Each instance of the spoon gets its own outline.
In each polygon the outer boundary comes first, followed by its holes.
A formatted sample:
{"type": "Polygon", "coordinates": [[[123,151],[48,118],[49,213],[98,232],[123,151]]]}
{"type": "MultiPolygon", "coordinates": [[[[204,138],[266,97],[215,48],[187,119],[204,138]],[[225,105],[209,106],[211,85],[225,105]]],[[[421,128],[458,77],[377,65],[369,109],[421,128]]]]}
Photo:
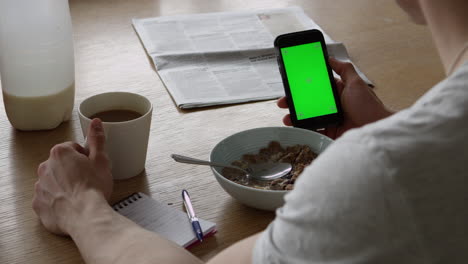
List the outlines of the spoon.
{"type": "Polygon", "coordinates": [[[252,178],[258,180],[264,181],[276,179],[284,176],[288,174],[292,170],[292,166],[288,163],[279,163],[269,162],[254,164],[250,164],[249,168],[245,169],[235,166],[196,159],[176,154],[172,154],[171,156],[176,162],[192,164],[201,165],[206,165],[216,167],[223,167],[235,169],[245,172],[247,178],[252,178]]]}

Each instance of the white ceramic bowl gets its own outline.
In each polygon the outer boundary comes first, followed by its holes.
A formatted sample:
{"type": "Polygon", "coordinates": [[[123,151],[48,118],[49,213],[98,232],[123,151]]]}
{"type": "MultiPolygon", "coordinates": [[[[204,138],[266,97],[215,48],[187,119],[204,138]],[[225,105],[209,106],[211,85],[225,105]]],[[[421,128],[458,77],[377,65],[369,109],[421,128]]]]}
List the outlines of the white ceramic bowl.
{"type": "MultiPolygon", "coordinates": [[[[321,134],[308,130],[290,127],[266,127],[247,130],[234,134],[226,138],[217,144],[211,152],[210,161],[215,162],[230,164],[234,161],[241,159],[242,155],[249,153],[252,154],[257,154],[261,148],[267,147],[270,141],[278,141],[284,147],[300,144],[309,146],[316,153],[322,153],[333,141],[333,140],[321,134]]],[[[240,202],[248,206],[259,209],[272,211],[284,204],[284,195],[289,191],[266,190],[258,189],[241,185],[227,179],[221,175],[222,168],[216,167],[211,168],[217,180],[224,190],[240,202]]]]}

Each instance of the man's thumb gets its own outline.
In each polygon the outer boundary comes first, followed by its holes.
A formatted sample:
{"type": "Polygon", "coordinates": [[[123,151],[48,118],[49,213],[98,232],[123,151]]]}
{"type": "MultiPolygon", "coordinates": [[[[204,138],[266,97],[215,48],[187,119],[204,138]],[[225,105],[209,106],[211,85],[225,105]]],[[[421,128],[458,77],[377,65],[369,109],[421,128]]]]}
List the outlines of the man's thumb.
{"type": "Polygon", "coordinates": [[[352,80],[352,79],[357,77],[358,75],[353,65],[349,62],[343,62],[336,59],[332,57],[329,58],[329,63],[331,67],[341,78],[345,83],[352,80]]]}
{"type": "Polygon", "coordinates": [[[91,122],[89,126],[87,135],[87,139],[89,150],[90,155],[91,157],[96,156],[97,153],[102,152],[104,151],[105,143],[105,135],[101,120],[97,118],[96,118],[91,121],[91,122]]]}

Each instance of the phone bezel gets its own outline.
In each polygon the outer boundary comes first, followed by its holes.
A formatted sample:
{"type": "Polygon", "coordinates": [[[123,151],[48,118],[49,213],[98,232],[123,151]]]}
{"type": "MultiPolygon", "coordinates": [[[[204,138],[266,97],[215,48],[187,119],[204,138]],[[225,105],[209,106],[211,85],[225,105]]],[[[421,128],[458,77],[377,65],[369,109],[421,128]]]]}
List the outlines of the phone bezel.
{"type": "Polygon", "coordinates": [[[328,53],[323,35],[319,30],[313,29],[314,30],[309,30],[284,34],[276,37],[274,44],[277,55],[277,59],[282,80],[293,126],[302,128],[313,129],[324,128],[331,125],[341,123],[343,119],[343,114],[334,77],[333,72],[328,62],[328,53]],[[337,113],[321,116],[298,120],[291,94],[289,83],[285,69],[283,59],[280,50],[282,48],[300,45],[313,42],[320,42],[322,49],[331,85],[334,98],[337,108],[337,113]]]}

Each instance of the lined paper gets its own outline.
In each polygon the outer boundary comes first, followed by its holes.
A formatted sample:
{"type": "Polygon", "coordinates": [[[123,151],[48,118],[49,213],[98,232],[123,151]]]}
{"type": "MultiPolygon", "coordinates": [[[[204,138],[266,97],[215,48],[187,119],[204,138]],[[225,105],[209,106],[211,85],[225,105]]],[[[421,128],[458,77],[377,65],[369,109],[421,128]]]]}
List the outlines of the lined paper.
{"type": "MultiPolygon", "coordinates": [[[[148,196],[142,193],[137,193],[130,196],[124,200],[118,203],[113,206],[114,210],[120,214],[128,218],[142,227],[150,231],[157,233],[163,237],[176,243],[177,244],[186,248],[198,241],[193,230],[190,222],[186,213],[159,202],[148,196]]],[[[205,236],[216,232],[216,224],[212,222],[201,219],[199,219],[202,230],[205,236]]]]}

